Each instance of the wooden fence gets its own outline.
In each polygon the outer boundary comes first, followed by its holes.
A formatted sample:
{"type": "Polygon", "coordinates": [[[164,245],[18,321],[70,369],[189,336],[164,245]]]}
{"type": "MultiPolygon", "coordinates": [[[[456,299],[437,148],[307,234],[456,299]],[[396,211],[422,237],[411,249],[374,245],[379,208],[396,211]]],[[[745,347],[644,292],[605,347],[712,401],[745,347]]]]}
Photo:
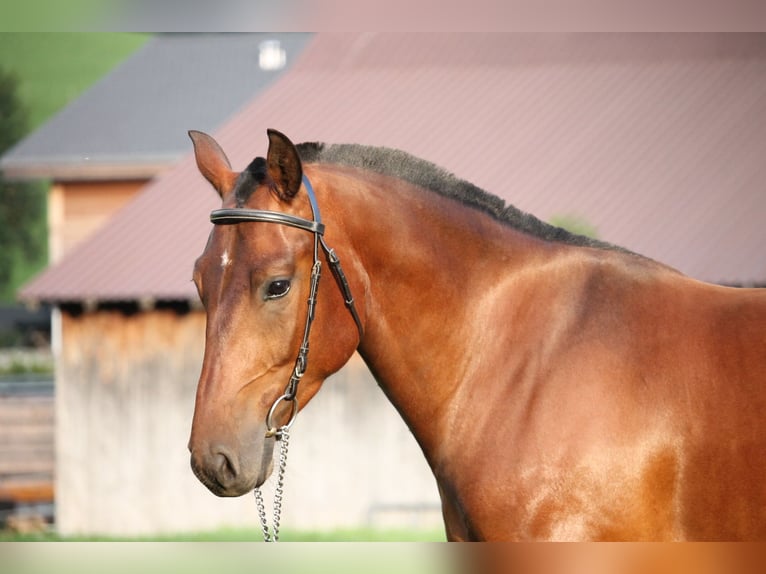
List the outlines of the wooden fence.
{"type": "Polygon", "coordinates": [[[54,494],[54,389],[52,380],[15,380],[11,381],[0,381],[0,523],[4,523],[7,517],[21,508],[34,508],[45,515],[48,520],[52,518],[54,494]]]}

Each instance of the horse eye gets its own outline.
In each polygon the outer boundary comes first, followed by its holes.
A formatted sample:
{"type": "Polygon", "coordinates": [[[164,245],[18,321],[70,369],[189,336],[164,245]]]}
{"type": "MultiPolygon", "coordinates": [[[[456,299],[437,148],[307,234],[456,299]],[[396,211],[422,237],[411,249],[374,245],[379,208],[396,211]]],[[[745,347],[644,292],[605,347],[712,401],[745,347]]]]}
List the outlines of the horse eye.
{"type": "Polygon", "coordinates": [[[291,285],[289,280],[284,279],[282,280],[277,280],[270,283],[266,291],[266,299],[273,299],[280,298],[284,296],[289,292],[291,285]]]}

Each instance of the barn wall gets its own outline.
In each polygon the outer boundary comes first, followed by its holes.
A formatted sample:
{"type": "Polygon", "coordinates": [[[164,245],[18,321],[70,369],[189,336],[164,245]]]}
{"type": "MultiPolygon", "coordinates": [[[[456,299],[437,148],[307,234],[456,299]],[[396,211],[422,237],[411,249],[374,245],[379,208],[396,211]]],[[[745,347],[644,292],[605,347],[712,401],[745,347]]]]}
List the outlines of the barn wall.
{"type": "Polygon", "coordinates": [[[52,263],[58,261],[74,247],[98,229],[113,215],[130,201],[146,183],[146,180],[131,181],[58,182],[50,187],[48,203],[49,257],[52,263]]]}
{"type": "MultiPolygon", "coordinates": [[[[100,311],[78,315],[62,314],[63,347],[57,365],[57,468],[56,481],[57,527],[61,533],[147,534],[208,529],[223,526],[258,526],[254,498],[223,499],[213,496],[190,472],[187,443],[204,343],[204,315],[198,311],[185,314],[157,310],[128,316],[117,311],[100,311]]],[[[282,528],[320,529],[361,526],[439,526],[438,497],[433,479],[412,436],[358,358],[326,383],[321,392],[300,415],[293,429],[285,491],[282,528]]]]}

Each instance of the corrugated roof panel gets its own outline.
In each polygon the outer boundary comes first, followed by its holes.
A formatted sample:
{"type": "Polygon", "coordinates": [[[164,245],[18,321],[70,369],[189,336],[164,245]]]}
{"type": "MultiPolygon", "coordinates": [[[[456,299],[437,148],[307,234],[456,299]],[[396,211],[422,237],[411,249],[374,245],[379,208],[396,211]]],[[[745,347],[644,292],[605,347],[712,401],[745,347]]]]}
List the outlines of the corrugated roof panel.
{"type": "MultiPolygon", "coordinates": [[[[546,221],[556,215],[578,215],[597,229],[600,237],[670,264],[695,277],[711,281],[766,282],[766,193],[763,186],[766,174],[766,36],[663,36],[661,43],[674,57],[664,57],[632,36],[599,36],[590,47],[583,37],[558,37],[553,55],[538,54],[533,65],[522,65],[520,52],[533,53],[540,40],[535,36],[510,36],[507,44],[516,51],[508,64],[481,64],[487,40],[473,35],[453,35],[447,44],[441,36],[436,44],[479,55],[475,65],[450,66],[436,59],[432,35],[318,36],[294,68],[215,134],[237,168],[266,151],[265,129],[274,127],[296,141],[352,142],[396,147],[437,163],[546,221]],[[402,53],[428,52],[427,64],[417,65],[376,53],[390,48],[402,53]],[[334,69],[329,60],[343,53],[341,47],[359,43],[334,69]],[[574,42],[572,61],[567,61],[566,41],[574,42]]],[[[198,174],[191,157],[154,184],[86,246],[25,290],[24,297],[51,299],[90,296],[101,299],[147,296],[172,298],[194,296],[187,277],[209,231],[208,212],[217,200],[198,174]]],[[[493,37],[491,50],[503,50],[502,38],[493,37]]]]}
{"type": "Polygon", "coordinates": [[[176,161],[188,150],[185,130],[190,122],[202,130],[213,131],[278,77],[283,70],[261,70],[259,63],[261,42],[277,39],[285,54],[288,69],[310,39],[310,34],[159,34],[151,39],[133,55],[88,89],[85,93],[6,153],[0,161],[0,167],[7,176],[25,178],[39,177],[63,179],[103,178],[111,173],[114,178],[154,176],[162,168],[176,161]]]}
{"type": "Polygon", "coordinates": [[[186,158],[181,169],[175,169],[167,178],[150,185],[132,202],[112,218],[109,223],[27,286],[22,293],[23,298],[33,300],[75,302],[87,300],[128,301],[148,298],[167,300],[190,300],[197,296],[191,280],[193,263],[204,247],[211,227],[207,216],[220,202],[216,194],[196,171],[196,166],[192,158],[186,158]],[[176,193],[167,193],[166,185],[171,185],[176,193]]]}

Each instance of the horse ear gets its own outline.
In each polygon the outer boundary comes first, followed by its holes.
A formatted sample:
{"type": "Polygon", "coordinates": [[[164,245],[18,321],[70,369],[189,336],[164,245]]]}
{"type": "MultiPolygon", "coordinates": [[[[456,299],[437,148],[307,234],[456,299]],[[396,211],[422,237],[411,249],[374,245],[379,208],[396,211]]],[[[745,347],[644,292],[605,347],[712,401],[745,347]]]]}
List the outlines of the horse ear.
{"type": "Polygon", "coordinates": [[[231,170],[230,162],[219,144],[211,136],[199,131],[191,130],[187,133],[193,142],[196,162],[200,172],[211,184],[222,198],[230,192],[238,175],[231,170]]]}
{"type": "Polygon", "coordinates": [[[269,140],[269,146],[267,154],[267,166],[270,177],[276,185],[276,190],[280,198],[286,201],[291,200],[299,191],[302,180],[302,167],[300,157],[293,143],[283,134],[270,128],[267,132],[269,140]]]}

